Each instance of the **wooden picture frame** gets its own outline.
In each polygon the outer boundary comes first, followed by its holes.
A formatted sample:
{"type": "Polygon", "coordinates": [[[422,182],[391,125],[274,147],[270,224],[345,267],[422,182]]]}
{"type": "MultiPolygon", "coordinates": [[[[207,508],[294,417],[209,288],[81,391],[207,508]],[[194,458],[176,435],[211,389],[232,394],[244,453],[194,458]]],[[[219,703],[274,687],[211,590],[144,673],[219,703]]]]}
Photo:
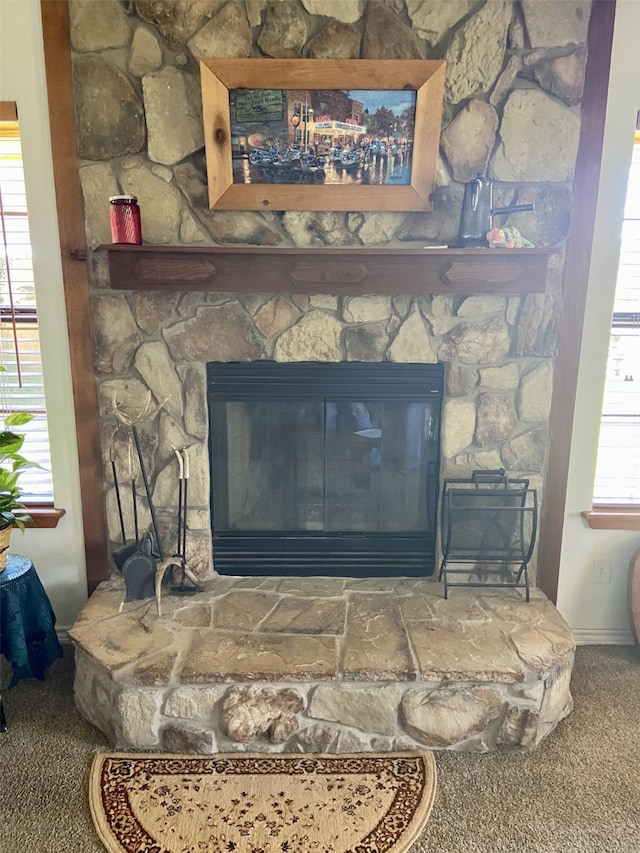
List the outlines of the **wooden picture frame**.
{"type": "MultiPolygon", "coordinates": [[[[261,210],[394,211],[431,210],[440,135],[445,66],[442,60],[338,60],[204,59],[200,61],[205,146],[210,208],[225,210],[261,210]],[[402,100],[394,95],[405,92],[414,109],[404,109],[401,132],[390,120],[387,140],[366,136],[370,116],[360,120],[326,115],[321,123],[304,102],[324,97],[333,103],[345,98],[357,109],[363,105],[347,97],[350,92],[360,93],[374,100],[402,100]],[[365,162],[378,163],[370,152],[376,145],[386,149],[390,160],[393,150],[396,163],[406,163],[383,179],[365,162]],[[272,141],[257,133],[239,137],[237,115],[248,118],[247,127],[266,127],[269,121],[281,132],[272,141]],[[348,160],[349,149],[353,158],[360,157],[360,176],[338,184],[339,171],[348,160]],[[299,150],[307,159],[301,173],[293,174],[299,150]],[[353,129],[345,121],[357,126],[357,133],[338,137],[339,128],[353,129]],[[318,154],[319,139],[329,146],[328,159],[318,154]],[[295,144],[300,138],[296,119],[304,121],[302,144],[295,144]],[[275,152],[279,172],[269,161],[270,152],[275,152]],[[264,158],[266,165],[257,162],[256,157],[264,158]],[[407,116],[414,117],[413,126],[407,116]]],[[[382,113],[377,109],[376,118],[379,128],[382,113]]]]}

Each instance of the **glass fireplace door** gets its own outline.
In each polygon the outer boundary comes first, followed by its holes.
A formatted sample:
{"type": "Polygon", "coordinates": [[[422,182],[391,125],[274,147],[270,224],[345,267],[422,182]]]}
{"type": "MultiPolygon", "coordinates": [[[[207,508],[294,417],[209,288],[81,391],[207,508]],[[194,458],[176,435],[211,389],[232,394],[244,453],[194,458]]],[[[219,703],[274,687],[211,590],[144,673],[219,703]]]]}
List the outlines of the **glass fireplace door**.
{"type": "MultiPolygon", "coordinates": [[[[433,569],[439,470],[439,425],[441,394],[417,387],[412,397],[395,387],[393,395],[371,383],[322,387],[323,381],[296,383],[295,365],[268,363],[270,373],[294,370],[293,385],[261,383],[243,397],[238,387],[209,395],[214,564],[221,573],[256,574],[335,574],[362,576],[385,574],[429,574],[433,569]],[[225,571],[227,552],[233,566],[225,571]]],[[[316,365],[331,370],[355,365],[316,365]]],[[[410,365],[425,369],[438,365],[410,365]]],[[[356,365],[371,370],[375,365],[356,365]]]]}

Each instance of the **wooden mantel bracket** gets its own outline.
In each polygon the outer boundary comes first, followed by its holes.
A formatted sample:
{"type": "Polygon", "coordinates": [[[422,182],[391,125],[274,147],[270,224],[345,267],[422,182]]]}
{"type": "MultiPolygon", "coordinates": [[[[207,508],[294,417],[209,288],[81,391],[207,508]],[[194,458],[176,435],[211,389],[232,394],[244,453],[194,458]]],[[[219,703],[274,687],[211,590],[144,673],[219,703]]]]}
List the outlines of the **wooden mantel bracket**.
{"type": "Polygon", "coordinates": [[[558,250],[551,248],[516,249],[404,249],[400,248],[348,249],[225,247],[192,247],[113,244],[99,246],[98,250],[108,253],[111,289],[134,291],[181,291],[313,293],[346,294],[477,294],[481,293],[504,294],[540,293],[545,291],[548,257],[558,250]]]}

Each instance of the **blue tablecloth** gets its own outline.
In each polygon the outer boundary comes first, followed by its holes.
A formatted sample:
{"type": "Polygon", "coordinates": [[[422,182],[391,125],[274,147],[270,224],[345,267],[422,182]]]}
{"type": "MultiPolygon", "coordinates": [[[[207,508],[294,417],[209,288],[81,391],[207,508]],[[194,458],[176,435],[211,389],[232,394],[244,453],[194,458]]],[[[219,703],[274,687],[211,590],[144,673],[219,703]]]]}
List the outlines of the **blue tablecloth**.
{"type": "Polygon", "coordinates": [[[15,686],[21,678],[34,677],[43,680],[46,669],[64,653],[55,632],[56,618],[47,595],[31,561],[23,555],[9,554],[5,570],[0,573],[0,652],[12,663],[13,675],[9,687],[15,686]]]}

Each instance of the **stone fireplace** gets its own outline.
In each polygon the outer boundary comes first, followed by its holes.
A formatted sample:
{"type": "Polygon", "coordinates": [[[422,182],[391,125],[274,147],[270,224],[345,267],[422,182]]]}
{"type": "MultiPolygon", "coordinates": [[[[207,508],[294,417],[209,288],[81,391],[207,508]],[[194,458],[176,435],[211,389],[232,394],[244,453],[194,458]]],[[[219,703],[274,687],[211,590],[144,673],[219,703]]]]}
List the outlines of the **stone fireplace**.
{"type": "Polygon", "coordinates": [[[247,2],[185,4],[165,1],[133,4],[103,3],[97,17],[90,2],[71,4],[71,37],[80,179],[84,198],[96,375],[103,435],[105,498],[109,540],[117,546],[119,535],[111,462],[127,456],[127,436],[114,430],[113,400],[136,416],[147,397],[160,411],[140,426],[156,504],[169,549],[175,537],[176,464],[171,447],[187,447],[191,460],[189,554],[193,569],[203,578],[212,573],[205,365],[210,362],[337,362],[441,364],[445,367],[440,476],[467,476],[474,468],[505,468],[513,476],[527,476],[541,499],[557,325],[561,304],[563,253],[572,200],[571,182],[578,142],[589,4],[492,3],[452,10],[440,3],[314,2],[289,3],[247,2]],[[229,57],[391,58],[444,58],[447,67],[440,152],[431,212],[413,213],[378,211],[230,211],[209,209],[204,157],[198,60],[229,57]],[[491,257],[461,255],[423,279],[420,273],[422,247],[451,243],[456,239],[464,184],[479,172],[495,180],[494,203],[498,208],[533,203],[534,213],[517,213],[499,223],[516,226],[538,247],[554,247],[542,288],[531,286],[530,249],[497,268],[491,257]],[[133,284],[100,248],[111,241],[107,198],[124,193],[139,197],[145,248],[157,247],[158,255],[140,260],[140,278],[133,284]],[[206,255],[208,249],[310,253],[286,276],[264,257],[243,257],[242,270],[225,291],[218,276],[241,258],[206,255]],[[375,277],[368,262],[349,262],[337,253],[351,251],[387,255],[375,277]],[[335,251],[323,282],[316,279],[319,254],[335,251]],[[184,275],[187,253],[192,267],[184,275]]]}
{"type": "MultiPolygon", "coordinates": [[[[111,541],[119,546],[120,528],[110,459],[115,458],[120,483],[131,481],[129,437],[113,418],[113,403],[135,420],[149,399],[159,412],[138,424],[166,553],[173,553],[178,498],[178,466],[172,447],[187,447],[190,463],[187,557],[191,568],[201,579],[212,576],[209,441],[206,372],[207,363],[362,365],[374,376],[378,365],[383,376],[396,365],[444,370],[440,446],[429,461],[432,479],[439,452],[442,461],[436,476],[468,476],[473,469],[506,468],[511,474],[528,477],[533,487],[540,488],[546,452],[547,416],[550,401],[552,365],[549,359],[511,356],[524,329],[522,298],[491,295],[461,296],[363,296],[188,293],[139,293],[126,299],[107,292],[96,295],[97,323],[113,330],[112,340],[101,339],[97,363],[108,372],[122,360],[130,361],[129,376],[105,378],[98,384],[103,421],[107,514],[111,541]]],[[[151,522],[140,484],[139,523],[144,530],[151,522]]],[[[131,503],[123,500],[127,537],[133,534],[131,503]]],[[[433,571],[433,558],[421,573],[433,571]]],[[[438,490],[430,485],[432,501],[438,490]]]]}
{"type": "MultiPolygon", "coordinates": [[[[126,481],[130,439],[112,415],[114,402],[132,418],[151,408],[138,427],[166,551],[176,539],[178,472],[173,447],[186,447],[190,462],[187,560],[204,589],[188,599],[165,593],[159,617],[153,599],[122,606],[123,582],[118,576],[99,586],[71,632],[77,651],[76,701],[80,710],[120,747],[180,751],[350,751],[445,748],[479,751],[531,749],[571,710],[570,679],[575,646],[569,629],[541,591],[533,589],[530,604],[518,590],[455,590],[447,602],[428,565],[413,580],[405,569],[377,579],[373,558],[359,579],[352,570],[317,568],[305,578],[298,553],[283,573],[264,578],[214,572],[209,445],[223,441],[225,429],[234,433],[233,451],[243,462],[252,454],[244,416],[233,415],[214,437],[207,399],[207,366],[241,366],[251,374],[260,367],[357,367],[371,374],[373,383],[395,370],[437,371],[439,443],[429,449],[428,469],[438,486],[444,478],[503,466],[540,489],[544,470],[552,359],[531,354],[523,344],[541,320],[532,310],[538,297],[509,292],[475,293],[466,283],[458,293],[324,293],[322,282],[311,292],[297,294],[284,276],[278,293],[261,293],[258,273],[250,292],[101,289],[94,298],[105,465],[107,516],[113,545],[118,545],[119,527],[110,459],[126,481]]],[[[319,416],[323,434],[334,416],[326,403],[319,416]]],[[[374,461],[371,446],[360,458],[362,477],[374,461]]],[[[350,393],[345,418],[364,414],[350,393]]],[[[138,523],[150,525],[142,498],[138,523]]],[[[348,439],[360,439],[357,419],[348,439]]],[[[367,414],[378,415],[366,394],[367,414]]],[[[307,447],[307,465],[318,450],[307,447]]],[[[261,384],[267,392],[277,373],[261,384]]]]}
{"type": "MultiPolygon", "coordinates": [[[[153,495],[166,548],[175,540],[177,467],[171,446],[188,447],[191,471],[186,558],[204,588],[189,599],[165,593],[160,617],[152,599],[123,605],[123,580],[117,577],[98,586],[70,634],[76,646],[76,701],[82,713],[120,747],[194,752],[237,751],[351,751],[439,748],[479,751],[531,749],[572,709],[569,687],[575,645],[569,628],[542,592],[533,588],[529,604],[519,590],[456,589],[445,602],[440,585],[423,570],[422,577],[353,577],[350,571],[314,571],[311,577],[293,567],[288,576],[246,577],[213,572],[212,555],[206,380],[206,364],[250,365],[359,365],[368,369],[423,365],[444,370],[439,473],[505,466],[539,486],[544,462],[551,365],[547,360],[509,355],[521,327],[521,298],[490,295],[413,297],[406,296],[248,295],[136,293],[131,297],[136,319],[132,365],[137,374],[100,383],[106,459],[114,455],[117,466],[126,466],[128,436],[112,424],[113,400],[133,417],[150,400],[163,406],[138,428],[152,475],[153,495]]],[[[113,542],[119,530],[113,484],[106,491],[113,542]]],[[[237,432],[236,452],[248,456],[237,412],[228,422],[237,432]]],[[[117,297],[105,292],[96,299],[100,309],[119,310],[117,297]]],[[[374,446],[359,458],[369,476],[374,446]]],[[[325,406],[323,433],[333,412],[325,406]]],[[[117,347],[102,351],[116,359],[117,347]]],[[[150,521],[141,510],[139,524],[150,521]]]]}
{"type": "MultiPolygon", "coordinates": [[[[71,6],[80,179],[84,196],[96,376],[100,408],[107,526],[112,549],[121,545],[112,460],[121,483],[130,479],[130,437],[113,416],[114,403],[137,424],[166,552],[175,550],[179,476],[173,447],[186,448],[190,462],[187,561],[206,589],[188,602],[167,595],[162,619],[149,601],[129,604],[119,613],[123,584],[116,575],[97,590],[72,631],[78,654],[77,701],[83,712],[121,746],[189,750],[255,749],[530,748],[570,709],[569,683],[574,645],[567,627],[539,590],[525,606],[516,591],[456,591],[448,603],[430,578],[289,577],[243,578],[214,574],[206,365],[220,363],[439,365],[444,370],[437,479],[467,476],[475,469],[505,468],[510,475],[526,477],[542,501],[557,324],[561,307],[563,251],[569,223],[589,4],[490,3],[474,4],[345,2],[156,3],[129,4],[76,2],[71,6]],[[198,58],[233,56],[445,58],[447,73],[440,158],[432,211],[417,213],[373,211],[331,212],[209,210],[204,165],[198,58]],[[493,269],[492,287],[480,273],[494,259],[461,255],[425,283],[409,254],[456,238],[463,187],[478,171],[495,179],[495,205],[535,204],[534,214],[514,214],[509,221],[538,246],[554,248],[543,287],[531,287],[526,253],[493,269]],[[315,287],[305,275],[274,275],[272,266],[248,258],[227,290],[210,273],[219,261],[201,261],[194,277],[179,277],[171,247],[201,259],[208,248],[252,247],[273,250],[384,252],[399,263],[370,289],[340,278],[341,258],[315,287]],[[143,271],[144,284],[126,285],[101,247],[110,241],[107,198],[126,192],[140,199],[145,247],[159,247],[143,271]],[[364,706],[375,709],[363,732],[357,722],[364,706]],[[256,730],[243,730],[241,715],[263,720],[256,730]],[[461,729],[445,731],[448,719],[462,715],[461,729]],[[169,271],[161,283],[155,275],[160,265],[169,271]],[[427,705],[437,716],[423,721],[427,705]]],[[[146,530],[151,518],[141,494],[138,524],[146,530]]],[[[134,530],[131,505],[123,503],[127,536],[134,530]]]]}
{"type": "MultiPolygon", "coordinates": [[[[120,482],[130,482],[128,432],[118,427],[112,412],[114,403],[130,417],[137,418],[148,399],[163,405],[154,417],[137,425],[149,467],[153,501],[159,518],[166,552],[171,553],[175,532],[178,491],[178,466],[171,446],[188,448],[190,471],[187,553],[191,569],[203,579],[212,575],[212,560],[206,363],[225,363],[364,364],[373,376],[377,364],[383,373],[396,364],[445,368],[440,449],[443,464],[438,476],[467,476],[472,469],[504,467],[511,473],[528,477],[534,487],[540,488],[546,450],[546,420],[551,394],[551,362],[546,359],[510,357],[518,330],[519,298],[496,296],[436,297],[251,295],[237,297],[215,294],[172,294],[138,293],[131,298],[137,321],[135,329],[125,322],[124,303],[112,294],[100,294],[95,301],[99,312],[111,312],[118,338],[131,331],[123,347],[111,343],[100,352],[100,364],[115,363],[129,347],[134,353],[128,378],[105,378],[99,386],[102,413],[108,521],[111,539],[116,547],[121,536],[110,459],[115,457],[120,482]]],[[[141,488],[138,519],[143,530],[151,521],[141,488]]],[[[131,503],[123,500],[126,534],[132,536],[133,526],[131,503]]],[[[438,458],[431,458],[431,474],[438,458]]]]}

